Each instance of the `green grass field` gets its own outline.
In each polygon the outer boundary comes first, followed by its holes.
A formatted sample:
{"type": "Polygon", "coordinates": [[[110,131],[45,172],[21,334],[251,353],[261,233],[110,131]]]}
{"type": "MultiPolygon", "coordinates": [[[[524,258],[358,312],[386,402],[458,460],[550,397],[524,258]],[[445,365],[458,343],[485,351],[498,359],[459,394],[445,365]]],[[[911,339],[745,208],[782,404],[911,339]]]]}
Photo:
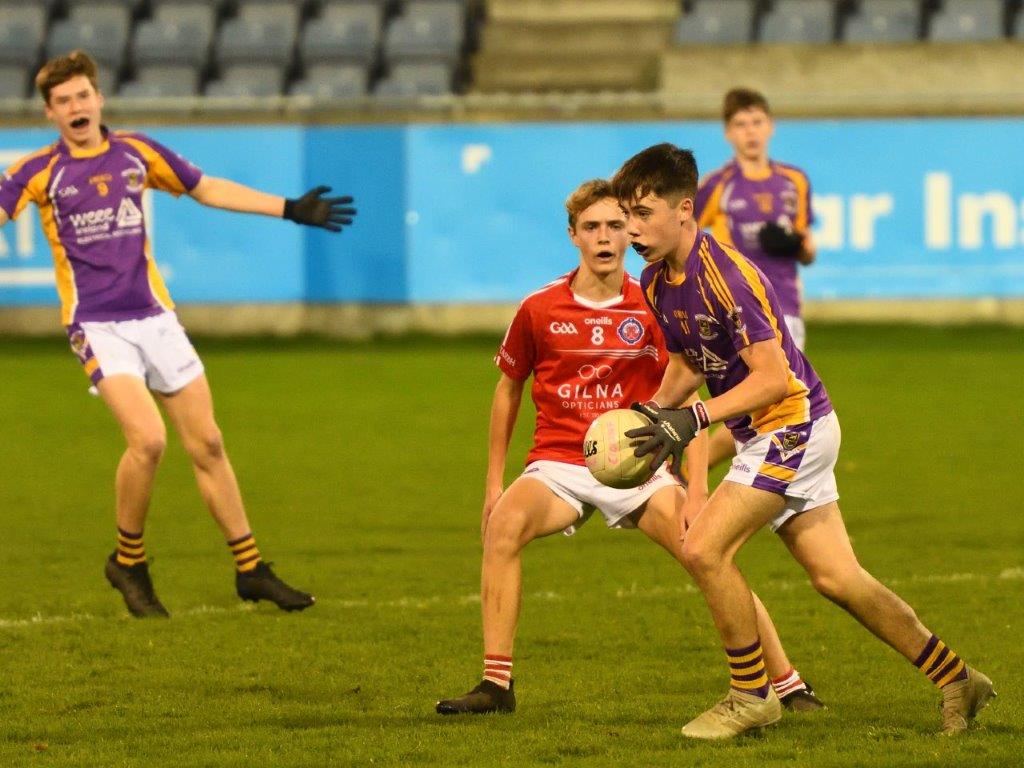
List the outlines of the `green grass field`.
{"type": "MultiPolygon", "coordinates": [[[[821,715],[789,716],[765,733],[718,745],[685,742],[677,729],[724,693],[727,673],[706,608],[679,566],[636,532],[608,531],[595,519],[573,539],[556,536],[529,546],[524,562],[525,598],[515,660],[519,710],[514,716],[442,719],[432,712],[436,698],[463,693],[480,679],[481,649],[478,611],[479,514],[496,339],[406,339],[359,345],[318,341],[197,341],[214,387],[221,422],[262,551],[285,578],[318,595],[318,605],[300,615],[242,606],[234,595],[231,559],[199,497],[180,446],[172,440],[159,479],[145,538],[157,589],[174,617],[169,621],[134,621],[102,577],[103,561],[113,546],[112,475],[122,444],[115,426],[61,341],[1,341],[0,458],[0,766],[319,766],[334,765],[811,766],[1012,766],[1023,761],[1024,507],[1021,502],[1024,354],[1020,330],[812,327],[810,351],[843,420],[844,444],[838,469],[843,511],[863,564],[912,603],[929,626],[995,681],[1000,697],[963,739],[938,737],[938,694],[921,675],[815,592],[776,539],[764,531],[742,553],[742,567],[773,613],[790,654],[831,708],[821,715]]],[[[533,426],[528,409],[520,420],[508,477],[517,474],[533,426]]]]}

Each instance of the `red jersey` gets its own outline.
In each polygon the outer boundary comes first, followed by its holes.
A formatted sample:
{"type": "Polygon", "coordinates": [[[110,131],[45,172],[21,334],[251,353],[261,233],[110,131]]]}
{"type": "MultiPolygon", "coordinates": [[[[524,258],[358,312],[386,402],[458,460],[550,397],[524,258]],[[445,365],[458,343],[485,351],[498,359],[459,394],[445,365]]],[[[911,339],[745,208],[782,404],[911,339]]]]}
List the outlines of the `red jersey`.
{"type": "Polygon", "coordinates": [[[533,375],[532,396],[537,413],[533,446],[527,457],[527,463],[542,459],[584,465],[582,446],[585,434],[593,419],[607,411],[647,400],[658,390],[668,357],[660,329],[647,306],[638,281],[624,274],[621,296],[602,302],[593,302],[575,295],[570,287],[577,269],[523,299],[494,360],[505,374],[520,382],[533,375]]]}

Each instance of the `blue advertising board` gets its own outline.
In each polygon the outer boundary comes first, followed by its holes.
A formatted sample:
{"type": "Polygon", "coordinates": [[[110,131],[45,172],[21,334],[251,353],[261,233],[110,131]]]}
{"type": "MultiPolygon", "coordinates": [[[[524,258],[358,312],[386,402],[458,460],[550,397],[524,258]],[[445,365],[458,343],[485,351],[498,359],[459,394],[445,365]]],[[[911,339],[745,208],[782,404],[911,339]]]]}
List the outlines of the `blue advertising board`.
{"type": "MultiPolygon", "coordinates": [[[[622,160],[649,144],[668,141],[693,149],[703,172],[730,158],[719,124],[712,122],[619,123],[329,127],[167,127],[147,131],[212,174],[290,196],[322,182],[358,199],[357,225],[336,236],[261,217],[239,216],[156,193],[146,208],[156,256],[178,302],[512,302],[575,265],[576,256],[566,234],[563,200],[581,180],[611,174],[622,160]]],[[[779,120],[772,155],[806,169],[813,183],[819,260],[802,274],[809,299],[862,299],[1024,297],[1024,179],[1013,159],[1024,142],[1024,119],[779,120]]],[[[55,303],[50,255],[33,209],[0,231],[0,305],[55,303]]],[[[47,130],[0,130],[0,165],[5,166],[54,138],[47,130]]],[[[631,254],[628,269],[638,273],[641,261],[631,254]]]]}

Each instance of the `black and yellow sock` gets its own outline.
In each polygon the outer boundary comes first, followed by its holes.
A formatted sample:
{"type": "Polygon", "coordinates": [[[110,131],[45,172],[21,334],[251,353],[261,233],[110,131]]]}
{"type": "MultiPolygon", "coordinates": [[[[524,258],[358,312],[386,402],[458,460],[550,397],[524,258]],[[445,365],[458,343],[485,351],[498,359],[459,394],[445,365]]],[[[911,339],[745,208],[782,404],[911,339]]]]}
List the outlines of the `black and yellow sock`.
{"type": "Polygon", "coordinates": [[[917,659],[914,663],[936,685],[941,688],[950,683],[965,679],[967,675],[967,668],[965,662],[938,638],[933,634],[917,659]]]}
{"type": "Polygon", "coordinates": [[[234,557],[237,571],[241,573],[246,573],[255,569],[261,560],[261,556],[256,544],[254,537],[251,532],[239,538],[228,542],[234,557]]]}
{"type": "Polygon", "coordinates": [[[117,540],[116,561],[120,566],[130,567],[146,561],[142,532],[134,533],[129,533],[118,527],[117,532],[117,540]]]}
{"type": "Polygon", "coordinates": [[[758,696],[763,699],[768,697],[771,686],[767,673],[761,645],[759,639],[755,643],[745,648],[733,649],[726,649],[731,673],[731,687],[744,693],[758,696]]]}

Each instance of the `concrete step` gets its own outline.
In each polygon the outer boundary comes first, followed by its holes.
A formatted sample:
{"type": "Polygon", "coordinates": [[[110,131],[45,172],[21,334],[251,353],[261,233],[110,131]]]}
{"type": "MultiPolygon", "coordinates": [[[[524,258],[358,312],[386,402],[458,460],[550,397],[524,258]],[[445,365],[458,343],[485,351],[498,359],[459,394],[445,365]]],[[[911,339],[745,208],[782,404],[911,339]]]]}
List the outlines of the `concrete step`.
{"type": "Polygon", "coordinates": [[[484,93],[525,91],[530,92],[569,91],[636,90],[647,91],[656,88],[659,55],[635,56],[631,59],[583,57],[576,55],[523,55],[481,52],[473,60],[473,90],[484,93]]]}
{"type": "Polygon", "coordinates": [[[584,24],[578,20],[571,23],[492,21],[483,28],[480,49],[492,53],[525,54],[541,55],[547,53],[571,54],[595,58],[609,55],[626,56],[640,52],[659,52],[667,46],[672,32],[672,25],[661,21],[622,24],[599,21],[584,24]]]}

